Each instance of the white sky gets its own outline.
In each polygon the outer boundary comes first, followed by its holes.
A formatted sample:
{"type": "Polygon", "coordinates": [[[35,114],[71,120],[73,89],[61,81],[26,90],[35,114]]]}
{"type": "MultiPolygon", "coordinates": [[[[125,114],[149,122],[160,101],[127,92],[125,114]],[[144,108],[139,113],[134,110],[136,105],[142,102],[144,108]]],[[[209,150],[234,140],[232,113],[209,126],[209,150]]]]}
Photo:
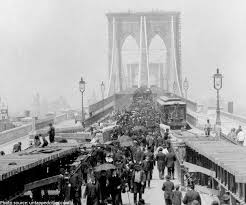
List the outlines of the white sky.
{"type": "Polygon", "coordinates": [[[182,61],[183,77],[187,76],[190,83],[189,93],[192,98],[203,99],[215,95],[212,82],[212,77],[218,65],[224,76],[222,95],[226,100],[233,100],[237,104],[244,104],[246,100],[246,92],[243,91],[246,86],[245,78],[246,72],[246,0],[140,0],[6,0],[0,2],[0,95],[7,100],[12,111],[28,108],[31,103],[33,95],[37,92],[43,97],[52,99],[61,95],[67,98],[70,104],[77,107],[80,105],[80,94],[78,88],[78,82],[82,74],[87,83],[86,98],[90,97],[94,88],[100,97],[100,84],[103,79],[107,83],[108,70],[107,45],[107,21],[105,13],[109,11],[125,11],[129,10],[140,11],[148,11],[153,9],[182,11],[182,61]]]}

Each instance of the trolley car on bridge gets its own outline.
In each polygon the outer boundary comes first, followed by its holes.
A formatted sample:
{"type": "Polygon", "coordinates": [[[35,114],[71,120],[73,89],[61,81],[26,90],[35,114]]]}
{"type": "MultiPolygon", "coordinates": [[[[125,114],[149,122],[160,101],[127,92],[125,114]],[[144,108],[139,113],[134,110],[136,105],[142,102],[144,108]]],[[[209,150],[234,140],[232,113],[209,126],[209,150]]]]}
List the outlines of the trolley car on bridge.
{"type": "Polygon", "coordinates": [[[161,121],[162,123],[167,125],[170,126],[171,129],[180,129],[183,127],[187,127],[186,116],[186,103],[184,102],[179,98],[175,98],[163,96],[159,97],[158,97],[156,101],[157,110],[160,112],[161,116],[161,121]]]}

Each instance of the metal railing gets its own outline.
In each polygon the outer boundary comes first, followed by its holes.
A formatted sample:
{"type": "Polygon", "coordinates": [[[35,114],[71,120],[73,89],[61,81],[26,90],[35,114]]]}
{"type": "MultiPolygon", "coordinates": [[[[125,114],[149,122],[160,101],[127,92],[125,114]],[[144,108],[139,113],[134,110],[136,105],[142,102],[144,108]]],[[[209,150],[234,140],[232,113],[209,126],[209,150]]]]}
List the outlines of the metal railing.
{"type": "Polygon", "coordinates": [[[220,111],[222,116],[224,116],[231,119],[235,120],[242,123],[246,123],[246,117],[244,116],[232,114],[224,111],[220,111]]]}
{"type": "Polygon", "coordinates": [[[94,112],[100,109],[104,106],[105,106],[111,102],[114,101],[114,97],[116,96],[113,95],[109,97],[104,99],[105,100],[102,100],[94,104],[90,105],[89,106],[89,110],[90,114],[92,112],[94,112]]]}
{"type": "Polygon", "coordinates": [[[186,116],[187,122],[196,127],[198,123],[198,122],[197,118],[188,113],[187,114],[186,116]]]}
{"type": "Polygon", "coordinates": [[[104,111],[92,116],[92,117],[87,118],[84,122],[86,127],[88,127],[95,123],[102,118],[113,111],[113,107],[111,107],[109,108],[104,110],[104,111]]]}
{"type": "Polygon", "coordinates": [[[32,129],[32,125],[30,124],[26,125],[25,125],[18,127],[8,130],[1,132],[0,133],[0,144],[3,144],[16,139],[18,136],[18,138],[26,136],[32,129]]]}

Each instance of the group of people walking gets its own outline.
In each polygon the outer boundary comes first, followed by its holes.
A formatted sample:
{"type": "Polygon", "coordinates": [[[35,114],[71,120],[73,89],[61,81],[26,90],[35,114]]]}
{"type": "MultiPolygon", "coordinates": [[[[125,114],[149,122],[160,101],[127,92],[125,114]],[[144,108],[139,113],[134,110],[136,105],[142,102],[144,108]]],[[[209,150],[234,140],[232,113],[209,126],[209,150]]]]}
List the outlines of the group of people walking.
{"type": "MultiPolygon", "coordinates": [[[[81,205],[80,198],[87,198],[87,205],[99,205],[106,204],[119,205],[123,204],[122,199],[122,193],[127,193],[128,199],[130,204],[129,193],[133,193],[133,201],[135,205],[140,205],[145,204],[143,197],[145,191],[151,187],[151,182],[153,178],[153,172],[155,165],[159,173],[159,179],[164,181],[164,173],[167,173],[162,187],[160,187],[164,192],[165,205],[181,205],[182,203],[190,205],[197,204],[201,205],[201,199],[199,193],[195,191],[192,186],[183,198],[179,185],[174,185],[173,181],[175,178],[175,164],[176,158],[171,146],[169,129],[166,129],[162,136],[159,125],[160,123],[160,118],[153,105],[152,101],[147,97],[143,100],[138,100],[133,102],[128,109],[114,113],[113,119],[117,121],[117,129],[113,130],[110,142],[93,146],[86,158],[81,164],[81,168],[78,172],[80,177],[78,186],[85,185],[85,191],[81,194],[81,189],[70,188],[75,191],[71,192],[70,199],[76,204],[81,205]],[[119,140],[126,136],[131,143],[126,146],[119,140]],[[107,168],[109,164],[115,167],[107,168]],[[105,165],[105,167],[98,170],[99,167],[105,165]]],[[[74,185],[68,181],[68,184],[74,185]]]]}
{"type": "MultiPolygon", "coordinates": [[[[80,204],[80,199],[86,197],[87,201],[87,205],[99,205],[103,204],[122,205],[122,193],[126,193],[129,198],[129,193],[133,193],[133,198],[134,204],[145,204],[143,197],[145,191],[151,187],[151,181],[153,177],[153,170],[156,164],[159,171],[163,173],[161,175],[163,179],[165,167],[167,167],[170,178],[174,179],[174,169],[175,155],[172,153],[169,132],[168,128],[163,137],[160,132],[159,121],[158,115],[150,99],[145,98],[143,101],[137,101],[132,103],[129,108],[119,112],[114,113],[114,118],[117,122],[117,129],[112,132],[111,143],[108,142],[104,144],[93,145],[86,159],[82,162],[80,170],[78,171],[80,178],[80,185],[85,184],[85,191],[81,194],[81,190],[77,189],[79,194],[70,194],[70,199],[76,204],[80,204]],[[120,139],[126,137],[131,142],[128,146],[121,143],[120,139]],[[107,166],[100,170],[97,169],[103,165],[107,166]],[[107,167],[110,164],[115,167],[108,169],[107,167]],[[166,150],[166,152],[161,153],[161,149],[166,150]]],[[[63,194],[61,201],[69,199],[63,194]]],[[[65,186],[60,186],[61,190],[66,190],[65,186]]],[[[68,178],[67,187],[70,183],[72,188],[73,187],[68,178]]],[[[76,190],[74,187],[70,190],[76,190]]],[[[65,193],[65,191],[60,192],[65,193]]]]}
{"type": "Polygon", "coordinates": [[[81,189],[76,187],[70,182],[72,177],[67,177],[68,174],[61,174],[61,180],[60,193],[62,192],[60,200],[63,201],[71,200],[75,204],[80,204],[81,197],[86,198],[87,198],[87,205],[99,205],[103,204],[122,205],[122,199],[121,194],[127,192],[133,193],[133,200],[135,204],[145,204],[142,197],[147,187],[148,189],[151,185],[152,174],[154,166],[154,155],[151,151],[150,147],[146,153],[138,149],[135,154],[129,153],[129,148],[118,147],[117,149],[109,150],[109,146],[102,146],[94,146],[87,159],[82,162],[80,170],[77,172],[79,176],[77,187],[80,187],[83,183],[85,186],[85,190],[82,196],[81,195],[81,189]],[[104,165],[106,166],[98,171],[97,168],[104,165]],[[109,164],[113,165],[113,168],[106,168],[109,164]],[[65,191],[70,187],[70,192],[65,191]],[[78,194],[72,194],[72,192],[76,193],[78,194]]]}

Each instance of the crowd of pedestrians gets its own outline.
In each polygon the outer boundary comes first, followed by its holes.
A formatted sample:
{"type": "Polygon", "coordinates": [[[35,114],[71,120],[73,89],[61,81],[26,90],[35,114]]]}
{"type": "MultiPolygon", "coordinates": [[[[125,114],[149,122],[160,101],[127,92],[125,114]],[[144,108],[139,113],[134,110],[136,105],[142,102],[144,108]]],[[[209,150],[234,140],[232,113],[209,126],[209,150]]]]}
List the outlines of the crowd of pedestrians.
{"type": "Polygon", "coordinates": [[[154,166],[159,171],[159,180],[164,180],[162,187],[158,187],[164,192],[165,205],[179,205],[183,204],[192,205],[202,205],[200,194],[196,191],[193,183],[189,184],[188,190],[183,197],[178,184],[174,185],[175,173],[175,165],[176,157],[172,150],[169,129],[166,129],[163,135],[161,135],[159,124],[160,118],[153,105],[152,98],[144,97],[146,98],[134,101],[128,109],[114,113],[113,119],[117,121],[117,127],[112,131],[110,140],[102,144],[98,143],[90,148],[83,147],[82,151],[86,158],[81,161],[80,167],[76,172],[73,170],[69,172],[62,171],[59,184],[60,196],[60,201],[72,201],[76,205],[81,205],[81,199],[86,199],[86,205],[103,205],[107,204],[118,205],[123,205],[122,193],[126,193],[129,201],[133,200],[134,205],[141,205],[145,204],[143,197],[147,189],[151,188],[152,184],[154,166]],[[84,191],[82,191],[82,185],[84,185],[84,191]],[[132,199],[130,199],[131,195],[128,193],[132,193],[132,199]]]}
{"type": "MultiPolygon", "coordinates": [[[[87,198],[87,205],[111,204],[118,205],[122,205],[122,193],[127,193],[129,198],[129,193],[133,193],[133,198],[134,204],[144,204],[143,195],[147,189],[151,188],[151,182],[153,174],[153,169],[156,164],[160,173],[160,179],[164,179],[164,171],[167,170],[169,179],[174,179],[174,164],[176,159],[174,154],[171,150],[170,136],[168,128],[162,137],[159,126],[160,120],[159,115],[156,111],[151,97],[146,96],[143,98],[137,99],[131,104],[129,108],[119,112],[114,113],[113,119],[117,121],[117,127],[112,132],[110,141],[103,144],[93,145],[91,149],[83,148],[84,151],[89,153],[82,163],[80,169],[77,173],[79,173],[79,186],[85,184],[85,190],[81,197],[81,189],[73,188],[73,185],[68,178],[66,183],[60,183],[64,185],[60,187],[61,193],[66,193],[67,187],[71,186],[70,196],[61,195],[61,201],[72,200],[74,204],[80,204],[80,198],[87,198]],[[75,194],[71,194],[74,189],[75,194]]],[[[61,174],[61,181],[65,179],[65,175],[61,174]]]]}
{"type": "Polygon", "coordinates": [[[246,146],[246,134],[243,130],[241,125],[238,125],[240,126],[236,129],[237,128],[232,128],[230,132],[228,133],[227,137],[233,140],[239,144],[239,145],[246,146]]]}
{"type": "MultiPolygon", "coordinates": [[[[81,205],[82,199],[86,199],[86,205],[104,205],[108,204],[117,205],[123,205],[122,193],[126,193],[130,204],[130,197],[129,193],[133,193],[132,199],[135,205],[141,205],[145,204],[143,196],[147,189],[151,188],[151,182],[153,178],[153,171],[156,166],[159,174],[159,180],[164,180],[163,184],[160,188],[164,193],[164,200],[166,205],[179,205],[183,204],[192,205],[201,205],[202,203],[199,192],[195,191],[195,187],[194,183],[189,184],[188,190],[183,197],[178,184],[174,184],[176,156],[172,149],[171,145],[169,129],[167,128],[162,136],[160,130],[160,116],[154,106],[152,96],[146,95],[143,97],[135,98],[132,104],[126,109],[114,113],[112,119],[117,122],[117,126],[112,132],[108,141],[104,143],[100,143],[86,147],[81,147],[81,155],[85,156],[81,161],[79,166],[72,166],[67,169],[61,168],[58,182],[59,200],[63,202],[73,202],[74,205],[81,205]],[[83,191],[81,187],[85,187],[83,191]]],[[[44,135],[36,135],[34,141],[34,147],[44,147],[49,144],[44,135]]],[[[50,144],[55,141],[55,129],[51,124],[48,132],[50,144]]],[[[211,126],[208,120],[205,130],[206,137],[210,135],[211,126]]],[[[22,147],[16,147],[16,150],[20,151],[22,147]]],[[[215,200],[212,204],[217,205],[215,200]]],[[[35,196],[35,189],[32,194],[35,196]]]]}

